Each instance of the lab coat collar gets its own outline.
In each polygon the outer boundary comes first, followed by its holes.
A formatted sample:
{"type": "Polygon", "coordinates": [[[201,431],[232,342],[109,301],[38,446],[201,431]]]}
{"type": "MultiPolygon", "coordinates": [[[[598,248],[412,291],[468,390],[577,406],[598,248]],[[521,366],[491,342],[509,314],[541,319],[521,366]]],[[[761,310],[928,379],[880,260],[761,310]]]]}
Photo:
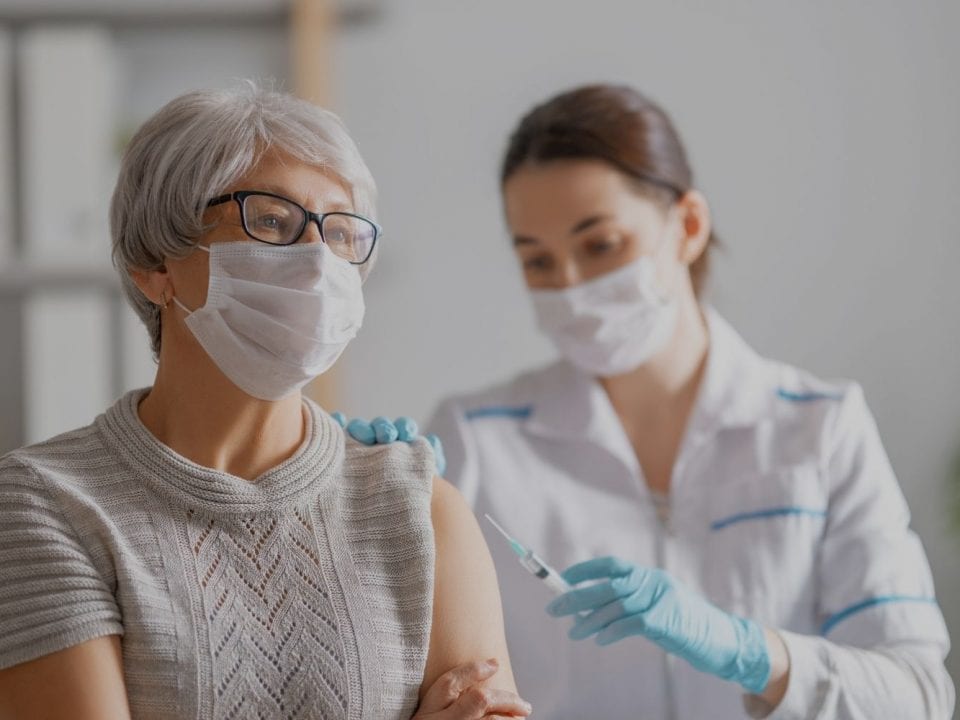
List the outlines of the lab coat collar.
{"type": "MultiPolygon", "coordinates": [[[[705,312],[710,338],[710,344],[704,376],[690,421],[689,432],[699,435],[712,433],[724,427],[749,426],[755,424],[770,411],[775,388],[770,367],[713,308],[708,307],[705,312]]],[[[575,440],[588,439],[607,445],[630,445],[608,397],[598,381],[564,360],[547,369],[533,393],[532,412],[524,427],[527,432],[551,438],[575,440]]]]}
{"type": "Polygon", "coordinates": [[[705,311],[710,341],[706,368],[690,423],[691,431],[708,433],[724,428],[753,426],[771,414],[775,398],[776,380],[772,364],[758,354],[714,308],[708,306],[705,311]]]}

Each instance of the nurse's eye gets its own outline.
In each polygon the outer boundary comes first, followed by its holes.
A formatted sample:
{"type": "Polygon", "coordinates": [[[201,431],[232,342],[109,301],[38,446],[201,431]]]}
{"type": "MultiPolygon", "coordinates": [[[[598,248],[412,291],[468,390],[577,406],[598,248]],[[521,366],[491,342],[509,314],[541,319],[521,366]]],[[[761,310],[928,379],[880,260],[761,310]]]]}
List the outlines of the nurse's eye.
{"type": "Polygon", "coordinates": [[[545,271],[550,270],[553,266],[553,259],[547,255],[541,255],[524,258],[522,264],[524,271],[531,272],[545,271]]]}
{"type": "Polygon", "coordinates": [[[594,238],[592,238],[584,243],[584,249],[587,255],[595,257],[600,257],[618,251],[623,245],[623,239],[621,235],[617,234],[612,234],[594,238]]]}

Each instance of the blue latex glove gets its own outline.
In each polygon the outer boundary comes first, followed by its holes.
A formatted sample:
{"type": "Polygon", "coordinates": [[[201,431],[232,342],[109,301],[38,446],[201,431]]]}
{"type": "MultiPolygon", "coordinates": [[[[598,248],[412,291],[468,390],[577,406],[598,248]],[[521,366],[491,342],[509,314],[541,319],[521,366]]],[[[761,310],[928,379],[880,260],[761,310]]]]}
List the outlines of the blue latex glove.
{"type": "Polygon", "coordinates": [[[427,440],[430,444],[434,452],[438,475],[443,476],[446,470],[447,464],[443,447],[440,438],[436,435],[431,433],[425,436],[427,440]]]}
{"type": "MultiPolygon", "coordinates": [[[[418,438],[419,429],[416,421],[408,417],[400,417],[393,421],[381,416],[369,422],[358,418],[348,421],[345,415],[340,411],[332,413],[333,419],[357,441],[365,445],[386,444],[398,441],[411,442],[418,438]]],[[[446,468],[446,461],[441,442],[436,435],[430,434],[425,437],[434,452],[438,474],[442,475],[446,468]]]]}
{"type": "Polygon", "coordinates": [[[572,565],[562,575],[572,585],[591,580],[602,581],[585,587],[574,589],[558,597],[546,609],[553,616],[580,615],[569,632],[570,639],[579,640],[597,634],[596,641],[599,645],[607,645],[632,635],[644,636],[666,650],[686,660],[697,669],[740,684],[752,694],[762,693],[769,681],[771,668],[764,630],[756,623],[724,612],[697,594],[689,591],[664,571],[634,565],[617,558],[607,557],[572,565]]]}

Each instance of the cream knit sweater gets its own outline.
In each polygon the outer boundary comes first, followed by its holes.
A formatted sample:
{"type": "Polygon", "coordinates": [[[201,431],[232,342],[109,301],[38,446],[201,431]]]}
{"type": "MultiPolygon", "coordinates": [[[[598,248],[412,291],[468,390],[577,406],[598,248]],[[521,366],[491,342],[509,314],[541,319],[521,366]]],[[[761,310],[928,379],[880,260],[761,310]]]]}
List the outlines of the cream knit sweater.
{"type": "Polygon", "coordinates": [[[284,718],[408,718],[415,709],[430,637],[434,568],[434,542],[429,508],[435,460],[426,442],[365,447],[347,440],[339,426],[317,406],[308,402],[308,436],[294,456],[253,482],[197,465],[158,442],[141,423],[135,410],[145,391],[130,392],[90,426],[0,458],[0,669],[101,636],[121,634],[127,692],[134,718],[183,719],[284,718]]]}

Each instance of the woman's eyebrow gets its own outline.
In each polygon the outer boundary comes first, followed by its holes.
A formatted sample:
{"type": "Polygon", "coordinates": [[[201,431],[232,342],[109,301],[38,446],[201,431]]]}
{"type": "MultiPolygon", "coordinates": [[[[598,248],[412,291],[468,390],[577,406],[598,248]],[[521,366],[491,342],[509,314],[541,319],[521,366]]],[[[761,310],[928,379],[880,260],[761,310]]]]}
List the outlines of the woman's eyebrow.
{"type": "MultiPolygon", "coordinates": [[[[570,230],[570,235],[575,235],[603,221],[611,219],[611,215],[602,214],[590,216],[576,223],[570,230]]],[[[535,245],[540,243],[537,239],[529,236],[517,235],[513,239],[514,246],[529,245],[535,245]]]]}
{"type": "Polygon", "coordinates": [[[290,188],[286,188],[270,183],[259,183],[256,188],[250,188],[254,191],[270,193],[293,201],[314,212],[326,212],[351,211],[352,207],[351,203],[341,197],[325,195],[320,197],[320,207],[314,208],[305,205],[290,192],[290,188]]]}
{"type": "Polygon", "coordinates": [[[580,221],[573,226],[569,234],[576,234],[585,230],[602,221],[610,219],[610,215],[593,215],[595,216],[590,216],[580,221]]]}

